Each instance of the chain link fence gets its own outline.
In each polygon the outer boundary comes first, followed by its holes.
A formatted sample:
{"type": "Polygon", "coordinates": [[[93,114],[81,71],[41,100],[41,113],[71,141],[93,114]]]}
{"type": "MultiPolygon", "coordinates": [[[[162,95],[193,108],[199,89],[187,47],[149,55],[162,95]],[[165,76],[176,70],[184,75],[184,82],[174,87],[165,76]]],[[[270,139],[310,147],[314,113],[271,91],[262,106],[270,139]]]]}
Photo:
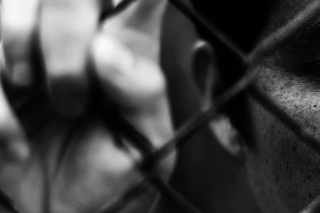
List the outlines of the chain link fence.
{"type": "MultiPolygon", "coordinates": [[[[286,25],[270,35],[261,42],[248,54],[247,54],[217,28],[213,24],[208,22],[202,15],[195,11],[182,0],[167,0],[179,10],[196,25],[204,28],[220,41],[235,54],[239,57],[247,69],[244,75],[233,86],[222,93],[214,102],[206,105],[199,111],[189,118],[159,150],[153,147],[146,137],[141,134],[123,119],[117,118],[120,122],[119,124],[127,136],[131,138],[131,143],[142,153],[144,157],[141,163],[137,166],[145,178],[134,186],[122,194],[115,197],[96,213],[113,213],[118,212],[135,199],[142,195],[151,187],[157,189],[163,197],[169,200],[184,212],[189,213],[202,213],[199,209],[186,199],[156,174],[155,170],[165,157],[175,150],[177,150],[189,140],[185,140],[203,127],[209,122],[219,117],[219,112],[233,99],[244,92],[263,105],[268,110],[277,117],[288,127],[302,138],[305,143],[314,149],[320,154],[320,138],[307,129],[297,124],[294,119],[273,102],[254,82],[260,70],[255,68],[262,58],[279,46],[283,41],[291,35],[315,15],[320,12],[320,2],[316,1],[308,7],[303,15],[297,17],[286,25]]],[[[13,200],[4,193],[0,191],[0,204],[10,212],[23,213],[17,209],[13,200]]],[[[320,211],[320,195],[310,203],[301,213],[311,213],[320,211]]],[[[125,0],[120,3],[108,16],[120,13],[136,0],[125,0]]],[[[212,90],[209,86],[206,90],[212,90]]],[[[208,75],[208,82],[210,80],[208,75]]]]}

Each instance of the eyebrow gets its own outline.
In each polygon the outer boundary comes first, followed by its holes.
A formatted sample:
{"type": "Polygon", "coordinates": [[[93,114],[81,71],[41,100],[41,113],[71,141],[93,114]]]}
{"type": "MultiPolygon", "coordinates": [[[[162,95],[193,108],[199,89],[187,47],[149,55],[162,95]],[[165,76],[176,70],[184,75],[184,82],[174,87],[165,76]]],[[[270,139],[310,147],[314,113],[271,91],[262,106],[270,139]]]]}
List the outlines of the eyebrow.
{"type": "Polygon", "coordinates": [[[312,18],[304,25],[298,30],[286,39],[283,43],[280,48],[280,50],[284,52],[295,53],[305,53],[314,52],[315,50],[319,50],[320,46],[320,14],[318,14],[312,18]]]}

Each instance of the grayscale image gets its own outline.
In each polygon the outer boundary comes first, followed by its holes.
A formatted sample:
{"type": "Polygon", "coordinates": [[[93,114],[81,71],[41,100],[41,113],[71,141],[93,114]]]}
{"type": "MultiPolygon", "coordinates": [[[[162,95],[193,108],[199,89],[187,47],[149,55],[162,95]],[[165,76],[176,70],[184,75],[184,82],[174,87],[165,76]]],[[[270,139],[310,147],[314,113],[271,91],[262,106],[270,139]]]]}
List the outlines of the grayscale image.
{"type": "Polygon", "coordinates": [[[320,213],[320,0],[315,0],[106,0],[0,0],[0,213],[320,213]]]}

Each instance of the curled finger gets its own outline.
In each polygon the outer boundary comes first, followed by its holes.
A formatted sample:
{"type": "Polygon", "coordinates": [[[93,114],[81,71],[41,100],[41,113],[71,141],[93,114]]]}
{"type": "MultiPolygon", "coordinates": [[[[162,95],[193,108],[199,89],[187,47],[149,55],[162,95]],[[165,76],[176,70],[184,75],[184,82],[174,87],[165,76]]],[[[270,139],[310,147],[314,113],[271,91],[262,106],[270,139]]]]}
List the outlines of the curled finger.
{"type": "Polygon", "coordinates": [[[87,101],[88,95],[88,80],[86,75],[87,63],[87,52],[89,44],[97,28],[101,8],[100,1],[96,0],[47,0],[42,3],[41,13],[40,36],[41,44],[43,52],[48,85],[50,94],[56,107],[62,112],[66,114],[77,114],[83,111],[87,101]]]}

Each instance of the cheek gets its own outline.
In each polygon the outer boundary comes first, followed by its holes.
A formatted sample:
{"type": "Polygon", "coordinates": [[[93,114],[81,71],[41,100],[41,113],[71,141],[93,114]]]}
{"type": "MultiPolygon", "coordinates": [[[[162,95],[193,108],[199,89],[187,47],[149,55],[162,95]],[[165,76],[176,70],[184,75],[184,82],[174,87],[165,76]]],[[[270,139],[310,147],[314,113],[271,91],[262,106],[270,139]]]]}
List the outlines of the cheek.
{"type": "MultiPolygon", "coordinates": [[[[310,148],[293,132],[284,125],[275,117],[258,104],[251,99],[250,104],[252,114],[253,130],[255,145],[246,149],[245,151],[250,180],[259,202],[265,212],[298,212],[320,193],[320,161],[319,154],[310,148]]],[[[314,134],[319,134],[320,130],[318,126],[320,119],[320,93],[315,92],[303,84],[298,82],[293,78],[282,76],[276,73],[271,74],[266,71],[259,83],[271,98],[284,110],[294,117],[297,122],[301,125],[312,130],[314,134]]]]}

